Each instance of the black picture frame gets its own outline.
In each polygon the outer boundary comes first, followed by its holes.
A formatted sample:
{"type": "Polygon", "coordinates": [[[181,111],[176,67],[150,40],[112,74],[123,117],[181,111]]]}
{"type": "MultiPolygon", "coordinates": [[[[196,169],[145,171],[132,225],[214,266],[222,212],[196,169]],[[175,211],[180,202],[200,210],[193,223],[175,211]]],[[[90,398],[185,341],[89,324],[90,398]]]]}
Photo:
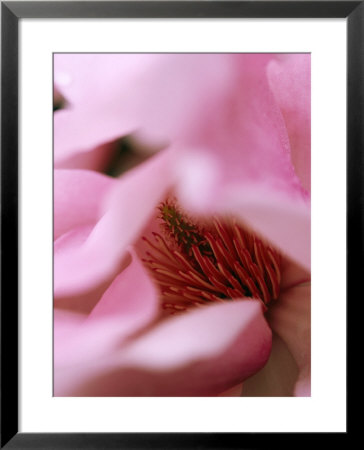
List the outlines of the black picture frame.
{"type": "MultiPolygon", "coordinates": [[[[347,22],[347,299],[352,298],[360,291],[358,284],[362,276],[363,226],[363,203],[364,87],[364,1],[183,1],[67,2],[6,2],[1,2],[1,89],[1,201],[2,205],[1,256],[1,448],[18,449],[106,449],[117,448],[121,449],[248,448],[264,448],[277,438],[277,434],[235,433],[28,433],[18,433],[18,291],[18,95],[18,42],[19,20],[25,18],[237,18],[346,18],[347,22]]],[[[279,434],[282,444],[305,443],[311,438],[309,434],[292,434],[279,434]]],[[[335,434],[337,445],[349,436],[348,432],[335,434]]],[[[327,446],[327,435],[315,434],[315,445],[322,439],[327,446]]]]}

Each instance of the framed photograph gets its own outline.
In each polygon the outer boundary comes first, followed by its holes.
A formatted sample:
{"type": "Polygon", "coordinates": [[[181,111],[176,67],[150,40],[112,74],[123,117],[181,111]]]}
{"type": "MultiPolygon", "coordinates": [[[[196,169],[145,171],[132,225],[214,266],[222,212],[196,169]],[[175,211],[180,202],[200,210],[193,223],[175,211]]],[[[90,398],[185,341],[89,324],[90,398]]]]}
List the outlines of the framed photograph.
{"type": "Polygon", "coordinates": [[[1,437],[1,448],[258,448],[275,439],[319,439],[335,432],[335,439],[347,439],[347,302],[359,289],[362,230],[362,192],[364,7],[362,2],[281,2],[118,1],[112,2],[2,2],[2,170],[1,437]]]}

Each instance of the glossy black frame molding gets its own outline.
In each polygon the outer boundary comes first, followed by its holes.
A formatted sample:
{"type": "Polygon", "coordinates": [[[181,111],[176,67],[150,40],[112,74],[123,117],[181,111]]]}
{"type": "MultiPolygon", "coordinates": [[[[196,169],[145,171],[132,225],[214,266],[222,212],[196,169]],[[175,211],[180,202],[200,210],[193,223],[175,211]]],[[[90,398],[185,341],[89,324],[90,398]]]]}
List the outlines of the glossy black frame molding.
{"type": "MultiPolygon", "coordinates": [[[[281,445],[308,442],[312,436],[308,433],[303,434],[203,433],[108,433],[46,434],[18,433],[18,305],[17,300],[18,272],[18,22],[22,18],[180,18],[347,18],[347,24],[347,179],[347,299],[363,292],[358,284],[363,274],[363,203],[364,87],[364,1],[281,1],[194,1],[146,2],[140,1],[118,2],[1,2],[1,59],[2,71],[1,86],[2,90],[1,107],[1,180],[2,225],[1,234],[1,279],[1,448],[18,449],[170,449],[194,449],[264,448],[280,437],[281,445]]],[[[335,433],[335,441],[339,445],[348,437],[348,433],[335,433]]],[[[327,435],[315,433],[314,437],[316,446],[321,440],[327,445],[327,435]]],[[[269,420],[263,413],[262,420],[269,420]]]]}

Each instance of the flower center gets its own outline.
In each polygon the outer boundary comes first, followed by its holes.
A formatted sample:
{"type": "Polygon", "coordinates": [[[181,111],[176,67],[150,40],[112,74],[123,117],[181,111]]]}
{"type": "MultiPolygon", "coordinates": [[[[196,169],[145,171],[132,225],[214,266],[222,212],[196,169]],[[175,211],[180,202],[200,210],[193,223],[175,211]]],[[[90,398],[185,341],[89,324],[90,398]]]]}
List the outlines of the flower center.
{"type": "Polygon", "coordinates": [[[233,218],[213,218],[211,222],[201,223],[192,219],[182,211],[173,199],[161,203],[158,208],[160,213],[158,217],[161,221],[161,233],[153,233],[154,239],[150,240],[143,236],[150,250],[146,253],[147,257],[143,261],[151,272],[160,289],[163,309],[172,314],[185,311],[191,307],[204,305],[214,302],[222,302],[244,297],[260,299],[266,307],[272,300],[278,299],[280,284],[280,256],[274,249],[261,241],[257,236],[248,232],[233,218]]]}

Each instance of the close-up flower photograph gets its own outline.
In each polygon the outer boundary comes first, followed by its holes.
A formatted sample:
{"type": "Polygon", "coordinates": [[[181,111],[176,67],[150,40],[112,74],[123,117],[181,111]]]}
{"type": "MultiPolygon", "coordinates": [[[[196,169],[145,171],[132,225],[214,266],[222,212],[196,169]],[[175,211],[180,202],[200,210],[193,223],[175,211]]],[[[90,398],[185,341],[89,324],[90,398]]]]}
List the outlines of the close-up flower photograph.
{"type": "Polygon", "coordinates": [[[263,397],[310,397],[311,391],[311,57],[309,53],[55,53],[53,62],[54,98],[54,199],[54,396],[59,397],[196,397],[228,396],[263,397]]]}
{"type": "Polygon", "coordinates": [[[127,0],[1,1],[1,344],[0,449],[214,449],[287,447],[328,444],[331,436],[336,446],[349,448],[348,384],[349,334],[348,305],[360,299],[363,249],[364,35],[364,1],[127,0]]]}

